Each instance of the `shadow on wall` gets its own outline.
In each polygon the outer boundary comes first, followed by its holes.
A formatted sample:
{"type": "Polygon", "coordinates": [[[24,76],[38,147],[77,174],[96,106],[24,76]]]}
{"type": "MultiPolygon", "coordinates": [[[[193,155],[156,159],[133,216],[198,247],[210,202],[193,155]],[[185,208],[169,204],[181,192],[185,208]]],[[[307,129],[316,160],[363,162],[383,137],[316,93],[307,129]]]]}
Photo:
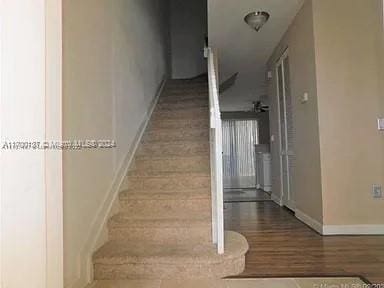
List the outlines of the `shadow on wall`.
{"type": "Polygon", "coordinates": [[[208,32],[207,23],[207,0],[179,1],[181,0],[170,0],[170,11],[171,15],[170,20],[171,48],[171,59],[172,79],[183,79],[192,78],[207,72],[207,64],[204,55],[204,51],[205,39],[208,32]]]}

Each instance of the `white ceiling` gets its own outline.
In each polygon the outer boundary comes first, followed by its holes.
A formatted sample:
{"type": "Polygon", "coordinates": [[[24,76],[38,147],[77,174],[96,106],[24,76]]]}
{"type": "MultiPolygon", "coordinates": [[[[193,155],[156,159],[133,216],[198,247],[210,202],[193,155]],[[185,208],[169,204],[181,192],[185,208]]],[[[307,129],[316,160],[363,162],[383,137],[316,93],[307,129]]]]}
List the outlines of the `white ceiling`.
{"type": "Polygon", "coordinates": [[[223,111],[239,111],[251,109],[253,101],[266,94],[265,83],[265,65],[269,58],[290,24],[301,7],[305,0],[208,0],[208,13],[209,45],[218,49],[219,53],[220,79],[222,82],[235,73],[240,72],[235,86],[221,95],[221,106],[223,111]],[[243,20],[248,13],[254,11],[267,11],[271,16],[269,20],[259,32],[252,30],[243,20]]]}

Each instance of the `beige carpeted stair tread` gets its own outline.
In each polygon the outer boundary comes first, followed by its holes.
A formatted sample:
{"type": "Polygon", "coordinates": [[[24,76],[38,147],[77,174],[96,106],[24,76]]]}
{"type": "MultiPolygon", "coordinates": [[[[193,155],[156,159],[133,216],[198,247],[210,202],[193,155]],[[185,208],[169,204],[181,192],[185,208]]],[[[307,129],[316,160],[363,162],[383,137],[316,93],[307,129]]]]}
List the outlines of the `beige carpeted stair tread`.
{"type": "Polygon", "coordinates": [[[137,157],[150,157],[163,156],[161,157],[170,156],[198,156],[205,155],[209,158],[209,143],[206,141],[179,141],[175,142],[143,143],[139,149],[137,153],[137,157]]]}
{"type": "Polygon", "coordinates": [[[110,218],[107,225],[109,241],[93,254],[95,280],[138,279],[195,279],[220,278],[241,273],[244,269],[245,261],[245,254],[248,249],[248,244],[244,237],[234,232],[225,232],[225,255],[219,255],[215,246],[212,242],[212,223],[209,127],[209,103],[207,77],[203,76],[192,80],[182,80],[170,81],[166,84],[135,157],[122,185],[122,189],[127,189],[119,193],[119,212],[110,218]]]}
{"type": "MultiPolygon", "coordinates": [[[[160,108],[165,105],[165,107],[167,107],[169,105],[166,105],[164,103],[162,104],[158,104],[163,106],[157,106],[159,107],[154,110],[154,114],[173,114],[177,113],[181,114],[185,112],[192,113],[197,113],[197,114],[201,113],[205,113],[209,111],[209,107],[208,106],[200,107],[189,107],[179,108],[175,110],[161,109],[160,108]]],[[[172,104],[169,104],[170,107],[172,104]]]]}
{"type": "Polygon", "coordinates": [[[172,104],[170,103],[164,103],[164,102],[160,104],[159,105],[156,111],[172,112],[176,111],[194,109],[208,109],[208,104],[206,100],[202,99],[200,101],[196,101],[196,100],[185,103],[186,101],[177,102],[172,104]]]}
{"type": "Polygon", "coordinates": [[[186,141],[209,141],[209,130],[207,129],[196,128],[192,128],[188,130],[181,128],[174,129],[164,128],[160,128],[155,131],[148,131],[145,137],[143,142],[176,142],[181,141],[179,142],[186,141]]]}
{"type": "Polygon", "coordinates": [[[205,119],[198,119],[192,118],[190,119],[178,119],[174,120],[170,119],[165,119],[161,121],[151,121],[149,127],[149,131],[151,131],[161,129],[209,129],[209,122],[205,119]]]}
{"type": "Polygon", "coordinates": [[[132,170],[128,172],[128,175],[131,179],[132,177],[141,178],[171,178],[188,177],[186,178],[201,177],[209,177],[210,179],[210,172],[206,171],[142,171],[132,170]]]}
{"type": "Polygon", "coordinates": [[[154,158],[156,157],[137,158],[134,165],[133,170],[139,173],[144,172],[144,173],[167,172],[175,172],[179,171],[192,172],[210,172],[210,162],[207,156],[195,156],[193,157],[166,157],[154,158]]]}
{"type": "Polygon", "coordinates": [[[158,111],[169,111],[182,110],[194,108],[204,108],[208,109],[208,107],[209,103],[207,99],[201,98],[199,99],[188,99],[185,101],[164,102],[163,102],[159,104],[158,105],[156,109],[158,111]]]}
{"type": "Polygon", "coordinates": [[[194,189],[184,190],[180,189],[176,190],[167,190],[163,189],[155,190],[141,190],[135,189],[131,190],[127,190],[120,192],[119,197],[120,201],[139,200],[178,200],[201,199],[210,199],[211,195],[208,188],[194,189]]]}
{"type": "Polygon", "coordinates": [[[211,182],[210,173],[190,173],[192,172],[184,173],[163,173],[146,173],[134,171],[130,171],[127,176],[125,182],[127,186],[131,189],[136,190],[153,190],[160,189],[165,191],[174,190],[179,190],[184,191],[194,189],[211,188],[211,182]]]}
{"type": "MultiPolygon", "coordinates": [[[[179,141],[164,141],[161,143],[150,143],[152,142],[146,143],[142,143],[141,147],[138,149],[150,148],[157,147],[165,149],[169,147],[170,145],[174,149],[182,149],[188,147],[204,149],[204,151],[209,153],[209,143],[206,142],[208,141],[199,140],[195,140],[191,139],[193,140],[179,141]]],[[[139,155],[137,156],[141,156],[143,155],[139,155]]]]}
{"type": "Polygon", "coordinates": [[[109,241],[94,254],[93,258],[94,264],[115,265],[120,265],[128,263],[137,263],[169,264],[174,265],[180,264],[184,265],[188,263],[198,264],[199,263],[206,265],[220,262],[234,258],[240,257],[245,254],[248,249],[248,245],[247,241],[241,234],[234,232],[226,231],[225,236],[225,254],[219,255],[216,248],[211,244],[191,245],[187,243],[176,245],[160,245],[156,243],[151,243],[147,242],[141,243],[131,243],[123,241],[109,241]]]}
{"type": "Polygon", "coordinates": [[[188,227],[197,226],[210,227],[211,217],[202,217],[198,215],[182,215],[183,218],[170,218],[156,219],[152,218],[144,219],[132,219],[130,216],[123,213],[119,213],[110,218],[109,223],[108,222],[109,227],[126,227],[161,228],[171,228],[188,227]]]}
{"type": "Polygon", "coordinates": [[[207,129],[191,128],[193,129],[169,129],[163,128],[155,131],[150,131],[145,135],[143,139],[143,143],[159,142],[186,141],[209,141],[209,130],[207,129]]]}
{"type": "Polygon", "coordinates": [[[209,112],[208,108],[203,108],[205,109],[198,108],[200,109],[190,109],[173,111],[169,111],[165,110],[155,111],[152,116],[153,121],[160,121],[170,119],[193,119],[197,118],[204,119],[208,119],[209,117],[209,112]]]}
{"type": "MultiPolygon", "coordinates": [[[[166,168],[168,166],[173,169],[176,169],[177,172],[185,168],[186,169],[189,167],[188,164],[192,166],[209,166],[210,161],[208,153],[202,153],[199,155],[186,156],[182,155],[152,155],[148,156],[144,155],[136,156],[135,159],[135,165],[133,166],[133,170],[146,169],[156,169],[162,167],[166,168]],[[176,167],[171,167],[174,166],[176,165],[176,167]]],[[[203,169],[206,167],[195,167],[203,169]]],[[[185,170],[188,171],[193,171],[191,170],[185,170]]]]}

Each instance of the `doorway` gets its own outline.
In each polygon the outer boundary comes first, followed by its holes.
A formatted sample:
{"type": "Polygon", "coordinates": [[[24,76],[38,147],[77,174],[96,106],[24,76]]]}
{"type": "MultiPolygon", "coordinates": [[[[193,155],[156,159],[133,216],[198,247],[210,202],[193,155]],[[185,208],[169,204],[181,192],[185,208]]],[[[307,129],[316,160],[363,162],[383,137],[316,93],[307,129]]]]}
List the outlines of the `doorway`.
{"type": "Polygon", "coordinates": [[[259,139],[259,123],[257,119],[227,119],[223,121],[223,160],[224,192],[224,198],[225,202],[244,202],[270,200],[270,195],[258,188],[257,161],[259,160],[256,153],[261,145],[259,139]]]}
{"type": "Polygon", "coordinates": [[[255,152],[254,148],[258,143],[258,125],[257,120],[223,120],[223,157],[224,179],[224,188],[238,189],[245,188],[243,189],[256,187],[256,183],[255,152]]]}
{"type": "Polygon", "coordinates": [[[280,150],[280,167],[282,200],[282,204],[288,208],[294,211],[295,209],[294,193],[292,187],[292,173],[294,166],[294,152],[293,141],[294,133],[293,120],[292,105],[290,81],[289,68],[289,55],[287,49],[276,64],[276,72],[278,87],[277,86],[279,123],[280,143],[279,142],[280,150]]]}

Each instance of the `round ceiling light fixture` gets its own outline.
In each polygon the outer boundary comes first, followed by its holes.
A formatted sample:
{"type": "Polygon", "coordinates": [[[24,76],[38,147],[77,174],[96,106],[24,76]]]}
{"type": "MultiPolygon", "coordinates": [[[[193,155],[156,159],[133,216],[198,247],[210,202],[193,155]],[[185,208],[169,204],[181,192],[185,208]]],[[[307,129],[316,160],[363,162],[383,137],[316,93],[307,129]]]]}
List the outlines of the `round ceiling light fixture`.
{"type": "Polygon", "coordinates": [[[264,25],[268,20],[270,18],[270,14],[264,11],[259,11],[257,12],[252,12],[246,15],[244,19],[245,22],[253,29],[257,31],[259,31],[264,25]]]}

